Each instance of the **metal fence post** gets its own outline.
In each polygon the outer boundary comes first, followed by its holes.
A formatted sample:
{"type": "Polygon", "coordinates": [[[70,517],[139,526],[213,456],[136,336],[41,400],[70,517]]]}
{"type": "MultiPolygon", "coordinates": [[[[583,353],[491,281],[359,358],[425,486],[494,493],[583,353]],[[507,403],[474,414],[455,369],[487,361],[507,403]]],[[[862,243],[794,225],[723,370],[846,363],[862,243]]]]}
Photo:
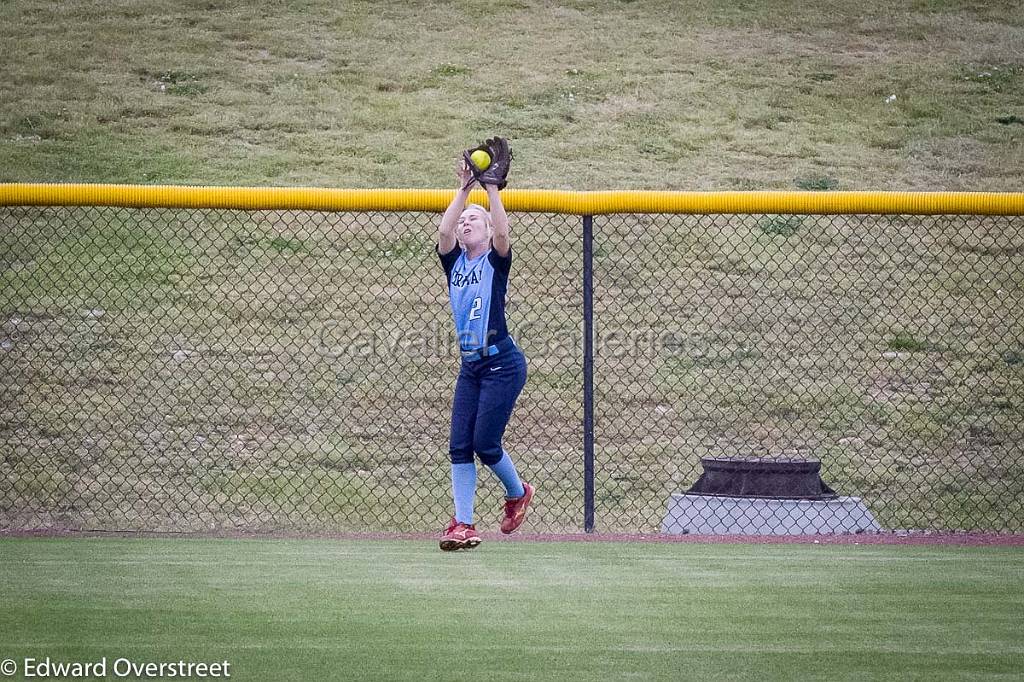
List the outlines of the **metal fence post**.
{"type": "Polygon", "coordinates": [[[593,359],[593,217],[586,214],[583,218],[583,317],[584,323],[583,354],[583,363],[584,393],[583,397],[584,475],[584,531],[591,534],[594,530],[594,422],[593,359]]]}

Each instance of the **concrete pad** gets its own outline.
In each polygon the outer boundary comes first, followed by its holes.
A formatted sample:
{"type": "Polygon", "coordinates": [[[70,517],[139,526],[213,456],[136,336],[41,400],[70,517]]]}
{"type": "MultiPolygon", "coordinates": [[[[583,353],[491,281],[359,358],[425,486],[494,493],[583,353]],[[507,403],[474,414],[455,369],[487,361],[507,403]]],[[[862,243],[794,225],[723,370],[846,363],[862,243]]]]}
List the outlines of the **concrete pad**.
{"type": "Polygon", "coordinates": [[[807,500],[714,496],[679,493],[669,498],[661,532],[666,534],[753,535],[803,535],[875,532],[883,530],[861,499],[857,497],[840,497],[829,500],[807,500]]]}

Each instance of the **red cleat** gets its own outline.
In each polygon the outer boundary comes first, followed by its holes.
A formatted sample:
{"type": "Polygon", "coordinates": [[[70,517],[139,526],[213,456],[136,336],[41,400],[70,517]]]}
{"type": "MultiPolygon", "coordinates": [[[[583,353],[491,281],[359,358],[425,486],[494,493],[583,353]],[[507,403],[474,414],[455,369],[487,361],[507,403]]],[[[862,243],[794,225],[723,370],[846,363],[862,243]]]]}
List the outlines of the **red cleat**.
{"type": "Polygon", "coordinates": [[[481,543],[481,539],[476,530],[474,525],[461,523],[452,518],[448,527],[442,536],[440,543],[440,549],[444,551],[453,551],[463,549],[471,549],[477,546],[481,543]]]}
{"type": "Polygon", "coordinates": [[[505,516],[501,524],[501,532],[505,534],[510,534],[520,527],[525,519],[527,509],[534,496],[535,488],[529,484],[524,482],[523,484],[525,493],[522,497],[505,501],[505,516]]]}

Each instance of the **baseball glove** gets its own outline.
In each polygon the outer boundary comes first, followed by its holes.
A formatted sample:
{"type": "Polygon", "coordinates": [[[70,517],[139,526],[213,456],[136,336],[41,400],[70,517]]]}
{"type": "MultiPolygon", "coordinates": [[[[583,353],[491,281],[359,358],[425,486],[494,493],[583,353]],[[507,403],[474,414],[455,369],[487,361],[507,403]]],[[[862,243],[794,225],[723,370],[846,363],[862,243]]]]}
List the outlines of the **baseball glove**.
{"type": "Polygon", "coordinates": [[[465,150],[463,154],[467,166],[473,175],[473,179],[482,185],[495,185],[500,190],[506,186],[506,181],[513,155],[506,139],[501,137],[494,137],[486,140],[480,145],[474,148],[465,150]],[[479,169],[472,159],[473,152],[484,151],[490,158],[490,164],[484,169],[479,169]]]}

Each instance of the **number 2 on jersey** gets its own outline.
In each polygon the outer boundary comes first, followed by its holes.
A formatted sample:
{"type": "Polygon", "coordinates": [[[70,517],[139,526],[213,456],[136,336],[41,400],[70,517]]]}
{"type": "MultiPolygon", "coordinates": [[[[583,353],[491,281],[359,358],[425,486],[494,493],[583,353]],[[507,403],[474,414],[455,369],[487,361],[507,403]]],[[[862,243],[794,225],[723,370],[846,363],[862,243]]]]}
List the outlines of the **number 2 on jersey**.
{"type": "Polygon", "coordinates": [[[482,297],[476,297],[473,302],[469,317],[469,320],[474,320],[481,318],[480,312],[482,305],[482,297]]]}

